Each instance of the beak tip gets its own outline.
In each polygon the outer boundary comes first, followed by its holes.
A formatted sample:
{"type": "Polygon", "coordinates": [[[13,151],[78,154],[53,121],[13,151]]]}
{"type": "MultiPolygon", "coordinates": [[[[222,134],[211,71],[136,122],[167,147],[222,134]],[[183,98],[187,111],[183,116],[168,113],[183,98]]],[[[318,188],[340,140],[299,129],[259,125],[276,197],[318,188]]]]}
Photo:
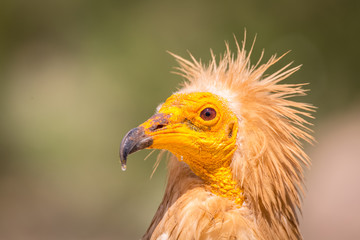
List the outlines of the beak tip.
{"type": "Polygon", "coordinates": [[[127,156],[125,156],[120,153],[120,160],[122,172],[123,171],[127,170],[126,169],[127,160],[127,156]]]}
{"type": "Polygon", "coordinates": [[[121,166],[122,171],[126,171],[126,163],[122,163],[121,166]]]}
{"type": "Polygon", "coordinates": [[[127,156],[128,155],[127,151],[124,151],[123,144],[121,144],[119,154],[121,166],[122,170],[124,171],[126,170],[127,156]]]}

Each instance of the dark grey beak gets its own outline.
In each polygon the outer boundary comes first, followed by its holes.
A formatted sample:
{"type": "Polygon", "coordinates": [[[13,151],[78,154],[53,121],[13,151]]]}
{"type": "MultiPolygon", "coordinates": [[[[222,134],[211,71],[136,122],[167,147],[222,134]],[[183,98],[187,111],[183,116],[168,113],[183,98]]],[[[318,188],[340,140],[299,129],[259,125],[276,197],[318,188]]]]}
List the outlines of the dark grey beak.
{"type": "Polygon", "coordinates": [[[146,148],[152,145],[153,141],[152,137],[149,136],[145,134],[144,129],[143,127],[138,127],[129,131],[123,139],[121,143],[119,152],[122,170],[125,171],[126,169],[127,156],[130,154],[135,152],[146,148]]]}

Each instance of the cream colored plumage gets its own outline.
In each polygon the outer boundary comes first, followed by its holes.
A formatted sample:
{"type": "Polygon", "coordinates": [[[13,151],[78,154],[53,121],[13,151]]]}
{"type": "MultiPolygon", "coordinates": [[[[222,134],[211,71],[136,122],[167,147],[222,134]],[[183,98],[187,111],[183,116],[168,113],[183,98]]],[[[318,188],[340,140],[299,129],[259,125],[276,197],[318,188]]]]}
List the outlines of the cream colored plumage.
{"type": "MultiPolygon", "coordinates": [[[[289,100],[293,96],[306,95],[301,84],[278,84],[299,69],[299,67],[289,68],[289,64],[272,74],[266,76],[265,71],[280,59],[274,56],[264,64],[250,64],[251,49],[247,55],[244,42],[242,46],[237,45],[237,53],[235,57],[228,48],[218,64],[214,55],[207,66],[195,60],[189,61],[174,55],[179,63],[178,73],[187,79],[181,89],[159,108],[159,113],[141,126],[143,137],[149,142],[136,145],[135,150],[128,150],[121,160],[126,159],[127,154],[143,148],[160,148],[169,150],[174,154],[169,158],[168,169],[168,181],[164,197],[143,239],[302,239],[298,226],[297,212],[300,208],[303,176],[303,167],[309,165],[309,160],[302,147],[301,140],[312,142],[308,122],[302,117],[312,117],[309,113],[315,108],[310,105],[289,100]],[[184,105],[188,104],[188,98],[195,104],[207,98],[205,107],[214,106],[226,134],[218,135],[226,139],[215,144],[225,145],[207,155],[207,147],[200,140],[209,142],[215,131],[217,122],[205,129],[206,122],[199,122],[197,117],[188,117],[184,105]],[[163,142],[171,136],[162,132],[180,124],[187,127],[186,137],[178,142],[185,142],[189,135],[203,134],[191,140],[191,147],[173,147],[176,140],[171,139],[169,143],[163,142]],[[225,150],[230,158],[219,166],[210,164],[219,162],[223,149],[228,148],[232,138],[235,146],[225,150]],[[212,96],[225,106],[225,111],[215,100],[211,100],[212,96]],[[182,120],[173,120],[173,115],[180,115],[182,120]],[[236,123],[231,122],[231,114],[237,117],[236,123]],[[222,178],[217,181],[215,176],[220,174],[222,178]],[[229,186],[234,186],[234,191],[229,192],[229,186]],[[202,93],[212,95],[203,97],[202,93]],[[207,156],[200,159],[197,155],[207,156]],[[186,150],[193,147],[194,151],[186,150]],[[227,167],[231,170],[226,174],[227,167]]],[[[121,153],[125,148],[127,135],[123,140],[121,153]]]]}

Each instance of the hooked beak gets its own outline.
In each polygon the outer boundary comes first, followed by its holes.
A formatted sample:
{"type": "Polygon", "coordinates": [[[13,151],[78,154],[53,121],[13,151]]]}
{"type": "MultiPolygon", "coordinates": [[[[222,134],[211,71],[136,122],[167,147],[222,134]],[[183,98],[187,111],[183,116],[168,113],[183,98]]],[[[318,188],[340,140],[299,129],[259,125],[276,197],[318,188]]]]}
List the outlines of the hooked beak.
{"type": "Polygon", "coordinates": [[[156,114],[147,121],[138,127],[133,129],[129,131],[123,139],[121,143],[119,152],[122,170],[124,171],[126,170],[127,156],[130,154],[143,149],[151,147],[153,144],[153,136],[148,135],[159,130],[167,125],[169,116],[164,114],[156,114]]]}
{"type": "Polygon", "coordinates": [[[153,141],[152,137],[145,134],[144,129],[144,127],[140,126],[129,131],[123,139],[121,143],[119,152],[122,170],[125,171],[126,169],[127,156],[130,154],[135,152],[146,148],[152,145],[153,141]]]}

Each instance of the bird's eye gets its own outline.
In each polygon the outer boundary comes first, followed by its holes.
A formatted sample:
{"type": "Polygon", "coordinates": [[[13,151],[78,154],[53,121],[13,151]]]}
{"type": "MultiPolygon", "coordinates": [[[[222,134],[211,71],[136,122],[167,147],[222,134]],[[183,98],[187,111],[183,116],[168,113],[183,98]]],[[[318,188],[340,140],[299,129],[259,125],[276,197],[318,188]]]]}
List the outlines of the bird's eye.
{"type": "Polygon", "coordinates": [[[212,108],[205,108],[205,109],[201,111],[200,116],[203,120],[208,121],[209,121],[215,118],[216,116],[216,111],[212,108]]]}

